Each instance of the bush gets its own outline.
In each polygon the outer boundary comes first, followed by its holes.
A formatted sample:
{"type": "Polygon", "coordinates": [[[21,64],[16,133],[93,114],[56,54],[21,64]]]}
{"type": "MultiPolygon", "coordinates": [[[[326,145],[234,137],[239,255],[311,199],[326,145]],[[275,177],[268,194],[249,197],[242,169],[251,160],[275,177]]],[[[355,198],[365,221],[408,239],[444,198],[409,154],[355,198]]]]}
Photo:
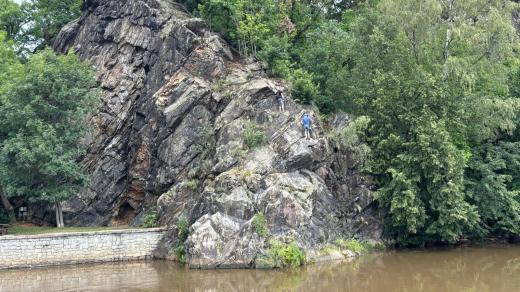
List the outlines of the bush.
{"type": "Polygon", "coordinates": [[[195,190],[197,187],[198,181],[196,180],[188,180],[183,183],[183,186],[187,189],[191,190],[195,190]]]}
{"type": "Polygon", "coordinates": [[[185,217],[179,217],[175,225],[175,230],[177,233],[177,237],[173,246],[170,251],[170,254],[174,254],[177,261],[183,264],[186,263],[186,251],[184,243],[187,239],[189,235],[189,223],[185,217]]]}
{"type": "Polygon", "coordinates": [[[369,146],[365,143],[366,132],[369,126],[370,120],[367,116],[358,116],[355,120],[351,122],[344,128],[343,128],[339,134],[339,142],[341,146],[353,153],[353,157],[356,163],[363,167],[370,154],[371,150],[369,146]]]}
{"type": "Polygon", "coordinates": [[[253,218],[252,225],[255,231],[258,235],[262,237],[266,237],[267,236],[269,231],[267,227],[267,221],[264,214],[262,213],[257,213],[253,218]]]}
{"type": "Polygon", "coordinates": [[[268,251],[268,255],[273,262],[274,260],[275,266],[286,267],[297,267],[303,265],[305,262],[305,256],[303,252],[294,242],[287,244],[281,242],[274,239],[271,243],[271,247],[268,251]]]}
{"type": "Polygon", "coordinates": [[[249,122],[246,126],[244,133],[244,141],[247,147],[251,149],[263,145],[267,140],[266,136],[263,130],[257,124],[253,122],[249,122]]]}
{"type": "Polygon", "coordinates": [[[313,78],[312,74],[306,71],[301,69],[296,69],[291,77],[291,93],[295,100],[303,104],[311,104],[313,100],[315,100],[318,93],[318,88],[313,82],[313,78]]]}
{"type": "Polygon", "coordinates": [[[377,250],[383,250],[384,246],[381,244],[371,244],[370,242],[366,241],[360,241],[356,239],[352,238],[353,239],[338,239],[335,241],[336,245],[340,246],[341,247],[352,251],[359,254],[365,254],[372,251],[377,250]]]}
{"type": "Polygon", "coordinates": [[[175,255],[177,260],[181,263],[186,263],[186,253],[184,245],[180,244],[173,248],[173,252],[175,255]]]}
{"type": "Polygon", "coordinates": [[[258,55],[259,59],[267,63],[268,71],[269,76],[285,78],[290,75],[291,67],[289,52],[289,40],[287,36],[277,37],[279,36],[272,36],[263,43],[263,47],[262,51],[258,55]]]}
{"type": "Polygon", "coordinates": [[[213,148],[214,140],[214,132],[213,128],[212,128],[208,126],[204,126],[202,127],[198,127],[196,132],[197,138],[195,145],[195,147],[196,151],[200,152],[204,156],[208,155],[212,149],[213,148]]]}
{"type": "Polygon", "coordinates": [[[176,224],[178,240],[181,242],[183,242],[188,238],[189,232],[189,224],[186,218],[182,217],[180,218],[179,218],[176,224]]]}
{"type": "Polygon", "coordinates": [[[335,101],[330,97],[326,95],[317,95],[315,99],[315,104],[319,109],[321,113],[326,114],[330,114],[337,110],[338,109],[338,105],[336,101],[335,101]]]}
{"type": "Polygon", "coordinates": [[[142,227],[147,228],[152,228],[157,227],[157,214],[154,212],[153,212],[145,215],[143,219],[142,227]]]}

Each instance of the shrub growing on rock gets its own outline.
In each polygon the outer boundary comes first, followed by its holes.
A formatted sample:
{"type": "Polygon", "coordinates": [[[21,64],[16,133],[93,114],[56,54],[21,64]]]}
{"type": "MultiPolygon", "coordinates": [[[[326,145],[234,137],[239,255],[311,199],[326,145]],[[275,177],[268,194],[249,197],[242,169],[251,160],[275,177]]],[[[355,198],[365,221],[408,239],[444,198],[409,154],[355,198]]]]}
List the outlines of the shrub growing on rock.
{"type": "Polygon", "coordinates": [[[297,246],[295,242],[288,243],[283,243],[277,240],[273,240],[271,243],[271,247],[268,251],[268,255],[269,259],[273,262],[273,266],[278,267],[296,267],[300,266],[304,264],[306,259],[304,254],[302,250],[297,246]]]}
{"type": "Polygon", "coordinates": [[[157,226],[157,213],[153,212],[145,215],[143,219],[142,227],[147,228],[153,228],[157,226]]]}
{"type": "Polygon", "coordinates": [[[244,142],[248,148],[252,149],[260,146],[264,144],[267,140],[266,136],[262,128],[255,123],[253,122],[249,122],[246,126],[245,130],[244,131],[244,142]]]}
{"type": "Polygon", "coordinates": [[[354,238],[350,239],[348,239],[340,238],[335,241],[335,244],[340,247],[347,249],[358,254],[364,254],[377,250],[383,250],[384,246],[381,244],[373,244],[367,241],[361,241],[354,238]]]}
{"type": "Polygon", "coordinates": [[[252,225],[255,231],[258,235],[262,237],[266,237],[268,235],[269,231],[267,227],[267,221],[264,214],[262,213],[257,213],[253,218],[252,225]]]}
{"type": "Polygon", "coordinates": [[[303,104],[311,104],[312,101],[315,100],[318,93],[318,88],[313,82],[313,78],[312,74],[306,71],[301,69],[295,70],[291,79],[291,93],[295,100],[303,104]]]}
{"type": "Polygon", "coordinates": [[[183,264],[186,263],[186,251],[184,243],[187,239],[189,235],[189,224],[186,218],[184,217],[180,217],[175,225],[175,227],[177,231],[177,243],[171,250],[171,251],[175,256],[176,260],[183,264]]]}
{"type": "Polygon", "coordinates": [[[177,260],[178,261],[183,264],[186,263],[186,253],[185,248],[183,244],[178,244],[180,245],[176,245],[173,249],[173,252],[177,260]]]}

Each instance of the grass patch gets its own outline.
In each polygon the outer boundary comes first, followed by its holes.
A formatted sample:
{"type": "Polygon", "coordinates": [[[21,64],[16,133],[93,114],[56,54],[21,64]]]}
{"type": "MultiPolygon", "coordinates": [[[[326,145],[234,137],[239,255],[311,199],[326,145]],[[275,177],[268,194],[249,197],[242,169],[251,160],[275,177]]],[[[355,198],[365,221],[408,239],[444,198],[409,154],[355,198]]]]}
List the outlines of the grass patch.
{"type": "Polygon", "coordinates": [[[157,220],[158,218],[157,213],[153,212],[145,215],[143,219],[142,227],[147,228],[152,228],[157,227],[157,220]]]}
{"type": "Polygon", "coordinates": [[[337,247],[332,245],[328,245],[320,249],[320,255],[328,255],[339,251],[337,247]]]}
{"type": "Polygon", "coordinates": [[[188,180],[183,183],[183,185],[186,189],[193,190],[197,189],[197,187],[198,181],[196,180],[188,180]]]}
{"type": "Polygon", "coordinates": [[[185,217],[180,217],[177,221],[175,225],[176,230],[177,234],[176,245],[173,246],[170,252],[174,254],[177,261],[183,264],[187,263],[186,262],[186,249],[184,243],[187,239],[189,235],[189,223],[185,217]]]}
{"type": "Polygon", "coordinates": [[[176,258],[176,260],[183,264],[186,263],[186,253],[184,245],[180,244],[176,246],[175,246],[172,251],[176,258]]]}
{"type": "Polygon", "coordinates": [[[262,128],[255,123],[253,122],[249,122],[248,124],[247,122],[244,132],[244,142],[246,146],[250,149],[252,149],[260,146],[264,144],[267,140],[267,138],[262,128]]]}
{"type": "Polygon", "coordinates": [[[219,79],[219,80],[213,83],[211,87],[213,91],[221,91],[224,87],[226,83],[226,80],[224,79],[219,79]]]}
{"type": "Polygon", "coordinates": [[[340,238],[341,239],[336,239],[335,244],[340,247],[343,248],[347,249],[359,254],[365,254],[374,251],[383,250],[386,248],[381,244],[373,244],[367,241],[361,241],[354,238],[350,239],[346,239],[340,238]]]}
{"type": "Polygon", "coordinates": [[[177,232],[177,234],[179,241],[183,242],[188,238],[189,234],[189,224],[186,218],[182,217],[180,218],[179,218],[176,224],[177,232]]]}
{"type": "Polygon", "coordinates": [[[264,214],[262,213],[257,213],[253,218],[252,225],[255,232],[261,237],[267,237],[269,231],[267,227],[267,221],[264,214]]]}
{"type": "Polygon", "coordinates": [[[14,225],[9,227],[8,231],[8,235],[34,235],[45,234],[62,233],[85,232],[108,231],[115,230],[136,229],[131,227],[68,227],[60,228],[45,226],[40,227],[40,226],[15,225],[14,225]]]}
{"type": "Polygon", "coordinates": [[[304,264],[306,259],[304,254],[302,250],[293,242],[288,244],[275,240],[271,241],[271,246],[268,252],[268,257],[273,261],[275,266],[282,267],[296,267],[300,266],[304,264]]]}

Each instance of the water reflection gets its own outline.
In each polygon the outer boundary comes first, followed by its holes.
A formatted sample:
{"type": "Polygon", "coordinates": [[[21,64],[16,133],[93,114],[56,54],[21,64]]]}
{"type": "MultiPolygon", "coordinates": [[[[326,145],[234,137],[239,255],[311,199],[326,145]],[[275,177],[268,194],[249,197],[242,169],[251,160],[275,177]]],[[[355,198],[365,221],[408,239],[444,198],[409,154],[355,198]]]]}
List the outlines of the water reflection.
{"type": "Polygon", "coordinates": [[[0,272],[0,291],[314,291],[448,291],[520,291],[520,246],[496,246],[483,248],[476,247],[444,250],[391,252],[363,257],[350,262],[339,262],[308,266],[300,269],[267,271],[259,270],[188,270],[171,263],[162,261],[150,262],[78,266],[44,269],[9,271],[0,272]]]}

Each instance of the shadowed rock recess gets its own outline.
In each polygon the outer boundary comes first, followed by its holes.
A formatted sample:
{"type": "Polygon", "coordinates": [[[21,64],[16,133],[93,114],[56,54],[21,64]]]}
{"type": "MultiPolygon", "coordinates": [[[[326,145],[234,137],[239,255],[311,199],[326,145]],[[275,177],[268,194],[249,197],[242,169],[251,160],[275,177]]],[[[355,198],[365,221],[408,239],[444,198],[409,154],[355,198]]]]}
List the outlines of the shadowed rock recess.
{"type": "MultiPolygon", "coordinates": [[[[193,18],[172,1],[143,0],[86,0],[81,18],[65,27],[55,42],[55,50],[63,53],[71,49],[95,67],[104,98],[102,105],[90,119],[92,129],[87,140],[89,150],[84,160],[90,179],[88,187],[64,205],[68,224],[81,225],[140,225],[145,215],[156,211],[159,224],[171,227],[156,255],[163,257],[175,257],[174,247],[186,250],[185,260],[192,267],[254,267],[266,256],[273,239],[286,243],[295,242],[306,254],[308,259],[320,259],[325,247],[337,238],[355,235],[367,239],[379,239],[381,232],[380,219],[374,208],[369,179],[357,174],[350,153],[340,150],[328,136],[349,122],[346,115],[338,115],[327,122],[315,121],[314,139],[305,141],[298,121],[305,109],[311,111],[316,120],[318,116],[313,110],[306,109],[289,99],[284,113],[277,112],[274,90],[285,85],[266,76],[260,63],[246,60],[234,55],[226,43],[216,34],[209,31],[201,19],[193,18]],[[247,128],[266,140],[255,147],[248,147],[245,142],[247,128]],[[265,214],[267,234],[262,234],[253,219],[259,213],[265,214]],[[187,239],[177,227],[186,221],[189,228],[187,239]]],[[[349,253],[336,253],[339,257],[349,253]]]]}

